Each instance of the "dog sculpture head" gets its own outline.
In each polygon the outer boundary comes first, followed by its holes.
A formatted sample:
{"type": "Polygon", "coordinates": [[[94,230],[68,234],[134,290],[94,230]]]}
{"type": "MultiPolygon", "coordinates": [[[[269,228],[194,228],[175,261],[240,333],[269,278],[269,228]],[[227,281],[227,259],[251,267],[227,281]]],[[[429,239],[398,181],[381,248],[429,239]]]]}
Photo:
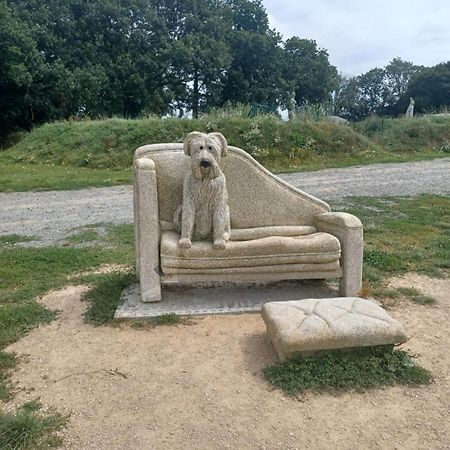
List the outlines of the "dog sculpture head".
{"type": "Polygon", "coordinates": [[[208,133],[208,134],[195,131],[187,135],[184,142],[184,153],[191,157],[191,166],[194,176],[201,179],[207,178],[211,179],[220,175],[220,168],[219,166],[220,158],[226,156],[228,144],[224,136],[218,132],[208,133]]]}

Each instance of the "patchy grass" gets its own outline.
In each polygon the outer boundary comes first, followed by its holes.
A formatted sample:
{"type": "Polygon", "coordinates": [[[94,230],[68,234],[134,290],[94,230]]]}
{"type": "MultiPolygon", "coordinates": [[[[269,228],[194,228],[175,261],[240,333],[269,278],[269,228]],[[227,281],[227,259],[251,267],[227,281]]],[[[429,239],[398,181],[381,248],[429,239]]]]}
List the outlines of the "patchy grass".
{"type": "Polygon", "coordinates": [[[114,170],[115,169],[93,169],[56,165],[14,163],[8,160],[4,154],[0,153],[0,192],[39,190],[68,190],[79,189],[91,186],[102,187],[126,184],[130,184],[132,179],[132,173],[131,168],[114,170]]]}
{"type": "Polygon", "coordinates": [[[5,401],[5,402],[11,399],[12,393],[11,395],[12,390],[8,376],[9,372],[17,363],[17,359],[15,355],[11,353],[0,352],[0,400],[5,401]]]}
{"type": "MultiPolygon", "coordinates": [[[[415,198],[358,198],[346,199],[346,205],[336,206],[336,209],[345,210],[355,215],[361,219],[364,225],[364,279],[376,293],[385,295],[385,278],[395,275],[400,275],[407,272],[416,272],[436,277],[448,276],[450,267],[450,197],[430,195],[423,195],[415,198]]],[[[409,295],[413,301],[431,304],[431,300],[420,297],[420,292],[409,295]]],[[[408,295],[398,290],[399,295],[408,295]]]]}
{"type": "Polygon", "coordinates": [[[397,119],[387,118],[373,117],[353,125],[355,131],[366,136],[374,143],[380,146],[390,152],[401,153],[421,152],[427,149],[449,155],[450,151],[448,144],[450,141],[450,117],[428,116],[418,116],[410,119],[398,118],[397,119]]]}
{"type": "Polygon", "coordinates": [[[100,237],[99,233],[96,228],[83,227],[83,230],[65,239],[66,242],[75,244],[90,243],[97,241],[100,237]]]}
{"type": "Polygon", "coordinates": [[[409,300],[415,303],[423,305],[431,305],[436,303],[436,299],[430,296],[425,295],[421,293],[416,289],[411,287],[401,287],[397,288],[387,288],[389,289],[381,288],[375,289],[370,293],[378,298],[397,299],[404,298],[409,300]]]}
{"type": "Polygon", "coordinates": [[[151,321],[156,325],[175,325],[183,322],[183,321],[182,317],[174,313],[167,313],[156,317],[151,321]]]}
{"type": "Polygon", "coordinates": [[[266,368],[264,374],[268,381],[276,387],[291,395],[302,392],[306,390],[319,391],[345,390],[354,389],[358,391],[397,384],[410,385],[421,385],[431,382],[431,374],[425,369],[416,365],[411,355],[404,351],[394,350],[393,346],[381,346],[356,349],[348,351],[334,352],[325,352],[314,357],[292,359],[282,363],[278,362],[266,368]]]}
{"type": "Polygon", "coordinates": [[[0,246],[4,245],[8,245],[9,246],[14,245],[18,243],[34,241],[38,240],[38,238],[34,236],[29,236],[14,234],[10,234],[8,235],[1,235],[0,238],[0,246]]]}
{"type": "Polygon", "coordinates": [[[119,305],[121,300],[121,294],[122,290],[131,284],[135,279],[135,274],[130,272],[126,273],[118,272],[114,272],[109,274],[97,276],[93,288],[86,293],[83,298],[91,304],[85,314],[85,317],[87,321],[96,325],[102,325],[111,321],[114,317],[114,312],[119,305]]]}
{"type": "MultiPolygon", "coordinates": [[[[62,247],[27,248],[12,248],[4,242],[0,244],[0,350],[14,342],[34,327],[41,323],[49,323],[56,314],[46,309],[35,300],[49,290],[62,287],[68,284],[68,278],[72,275],[95,270],[105,264],[115,264],[133,267],[134,259],[133,226],[129,225],[114,226],[102,224],[106,230],[106,235],[94,246],[82,248],[62,247]]],[[[8,379],[9,366],[5,365],[0,357],[0,398],[7,398],[10,394],[8,379]]],[[[102,275],[87,275],[76,278],[76,282],[81,284],[88,282],[95,284],[103,281],[102,275]]],[[[73,277],[71,283],[75,282],[73,277]]]]}
{"type": "Polygon", "coordinates": [[[58,413],[50,411],[44,414],[39,413],[40,405],[36,400],[25,404],[15,413],[0,413],[0,448],[7,450],[16,450],[29,449],[36,450],[59,447],[62,443],[61,439],[55,433],[61,429],[67,422],[68,418],[58,413]]]}
{"type": "Polygon", "coordinates": [[[396,289],[400,292],[400,294],[408,298],[412,301],[419,304],[424,305],[428,305],[436,303],[436,301],[433,297],[425,295],[421,293],[416,289],[414,288],[409,288],[401,287],[396,289]]]}

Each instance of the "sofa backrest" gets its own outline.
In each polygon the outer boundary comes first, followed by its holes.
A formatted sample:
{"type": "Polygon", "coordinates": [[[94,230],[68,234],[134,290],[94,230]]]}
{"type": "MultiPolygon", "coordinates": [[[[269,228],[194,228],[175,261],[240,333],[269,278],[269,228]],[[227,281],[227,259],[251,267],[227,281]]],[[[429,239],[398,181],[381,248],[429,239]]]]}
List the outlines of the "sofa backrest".
{"type": "MultiPolygon", "coordinates": [[[[227,180],[227,184],[232,228],[248,228],[281,225],[312,225],[314,221],[313,217],[317,214],[330,211],[330,207],[324,202],[294,187],[280,179],[268,171],[247,153],[236,147],[228,146],[228,155],[221,160],[220,164],[227,180]]],[[[175,209],[182,203],[183,181],[186,171],[190,170],[190,158],[183,153],[183,144],[178,143],[148,145],[138,148],[135,153],[135,160],[139,158],[149,158],[155,161],[157,181],[159,216],[160,220],[172,222],[175,209]]]]}

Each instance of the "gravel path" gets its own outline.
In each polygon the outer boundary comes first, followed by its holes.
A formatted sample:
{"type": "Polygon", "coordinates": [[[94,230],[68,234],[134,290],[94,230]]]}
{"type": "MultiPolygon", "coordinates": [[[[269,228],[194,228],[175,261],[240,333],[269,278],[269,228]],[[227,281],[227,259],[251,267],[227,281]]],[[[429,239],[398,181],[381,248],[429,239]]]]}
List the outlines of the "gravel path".
{"type": "MultiPolygon", "coordinates": [[[[117,186],[105,188],[92,188],[75,191],[61,191],[0,193],[0,235],[15,234],[38,237],[37,245],[47,245],[59,242],[69,235],[74,233],[74,229],[90,224],[103,223],[121,224],[132,222],[132,186],[117,186]]],[[[450,195],[450,158],[429,161],[395,164],[376,164],[368,166],[333,169],[328,169],[312,172],[285,174],[280,177],[297,187],[324,200],[331,200],[349,196],[412,196],[424,193],[432,193],[444,195],[450,195]]]]}

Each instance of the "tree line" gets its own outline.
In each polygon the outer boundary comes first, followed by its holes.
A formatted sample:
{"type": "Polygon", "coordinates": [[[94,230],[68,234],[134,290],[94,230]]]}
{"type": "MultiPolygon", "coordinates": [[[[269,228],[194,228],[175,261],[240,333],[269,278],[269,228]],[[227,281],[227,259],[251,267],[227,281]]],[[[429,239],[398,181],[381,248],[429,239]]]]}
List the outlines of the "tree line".
{"type": "Polygon", "coordinates": [[[450,62],[442,63],[432,67],[417,66],[400,58],[394,58],[385,68],[375,68],[357,77],[348,77],[342,76],[338,87],[334,94],[334,101],[333,106],[335,114],[352,121],[362,120],[372,115],[388,116],[395,117],[405,113],[411,98],[415,99],[415,112],[424,114],[450,108],[450,62]]]}
{"type": "Polygon", "coordinates": [[[351,78],[340,76],[334,66],[330,64],[327,51],[318,47],[315,41],[293,37],[284,41],[276,30],[270,29],[267,14],[260,0],[0,0],[0,136],[16,129],[30,129],[33,125],[74,116],[103,117],[117,116],[133,118],[148,114],[175,115],[190,109],[194,117],[209,109],[237,103],[258,103],[273,108],[292,106],[292,96],[299,108],[314,104],[325,105],[328,111],[351,120],[360,120],[372,114],[397,115],[405,111],[411,95],[416,101],[416,111],[420,112],[450,104],[450,62],[430,68],[419,67],[397,57],[383,69],[375,68],[365,74],[351,78]]]}
{"type": "Polygon", "coordinates": [[[98,117],[115,115],[132,118],[147,114],[174,114],[191,109],[194,117],[211,108],[236,103],[260,103],[273,107],[286,105],[292,92],[298,105],[329,101],[339,79],[336,68],[329,63],[328,54],[313,41],[294,37],[284,42],[275,30],[270,29],[267,14],[259,0],[0,0],[0,132],[4,133],[15,128],[30,128],[33,124],[80,115],[98,117]]]}

